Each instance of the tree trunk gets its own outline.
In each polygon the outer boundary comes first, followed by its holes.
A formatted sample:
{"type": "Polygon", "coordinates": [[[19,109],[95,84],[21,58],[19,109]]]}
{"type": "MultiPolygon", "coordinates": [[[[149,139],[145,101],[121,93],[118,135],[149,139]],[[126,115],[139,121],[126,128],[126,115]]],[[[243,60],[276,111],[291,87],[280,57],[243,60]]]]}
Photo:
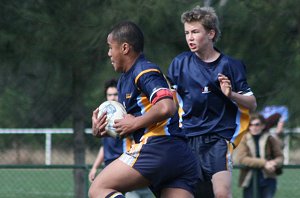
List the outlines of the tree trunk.
{"type": "MultiPolygon", "coordinates": [[[[84,121],[84,104],[83,100],[84,86],[84,82],[82,79],[80,68],[73,67],[73,83],[72,87],[73,101],[73,109],[72,107],[73,115],[73,131],[74,129],[73,137],[74,159],[75,165],[85,165],[85,139],[84,134],[85,130],[84,121]]],[[[85,169],[74,169],[74,190],[76,198],[85,198],[86,187],[85,182],[86,184],[85,177],[85,169]]]]}

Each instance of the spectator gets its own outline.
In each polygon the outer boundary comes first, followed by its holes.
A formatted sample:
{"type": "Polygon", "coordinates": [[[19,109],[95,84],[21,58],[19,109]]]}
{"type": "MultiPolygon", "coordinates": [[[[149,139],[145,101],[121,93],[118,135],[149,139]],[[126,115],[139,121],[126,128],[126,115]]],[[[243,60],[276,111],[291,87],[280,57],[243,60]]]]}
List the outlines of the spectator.
{"type": "Polygon", "coordinates": [[[244,166],[240,171],[239,182],[239,186],[243,188],[243,198],[252,198],[254,195],[254,185],[256,185],[257,193],[258,197],[265,198],[270,198],[274,197],[276,190],[277,183],[276,176],[281,173],[281,167],[283,163],[283,156],[280,142],[275,138],[267,131],[263,129],[265,129],[265,120],[262,115],[258,114],[253,114],[250,119],[249,131],[243,138],[237,150],[238,154],[238,160],[240,164],[244,166]],[[254,173],[257,176],[256,183],[254,181],[254,173]]]}

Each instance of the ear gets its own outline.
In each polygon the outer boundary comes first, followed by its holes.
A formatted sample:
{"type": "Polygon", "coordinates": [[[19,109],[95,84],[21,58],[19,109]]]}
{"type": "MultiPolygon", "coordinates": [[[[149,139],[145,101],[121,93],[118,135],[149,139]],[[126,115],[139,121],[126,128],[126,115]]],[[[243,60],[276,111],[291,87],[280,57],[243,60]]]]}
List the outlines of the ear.
{"type": "Polygon", "coordinates": [[[123,43],[121,47],[122,53],[124,54],[128,54],[130,49],[130,45],[127,43],[123,43]]]}
{"type": "Polygon", "coordinates": [[[208,34],[209,38],[209,39],[213,40],[213,37],[214,39],[216,32],[215,34],[215,30],[209,30],[208,34]]]}

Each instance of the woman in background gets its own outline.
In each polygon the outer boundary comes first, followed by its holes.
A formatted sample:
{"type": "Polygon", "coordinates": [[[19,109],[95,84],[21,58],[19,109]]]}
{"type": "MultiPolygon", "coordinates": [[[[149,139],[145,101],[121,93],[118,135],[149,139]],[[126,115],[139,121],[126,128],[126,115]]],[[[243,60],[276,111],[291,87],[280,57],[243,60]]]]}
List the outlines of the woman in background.
{"type": "Polygon", "coordinates": [[[281,173],[281,167],[283,163],[283,155],[280,142],[275,138],[267,131],[265,131],[265,120],[263,116],[259,114],[255,114],[251,116],[250,122],[249,129],[248,133],[244,136],[238,148],[238,160],[240,164],[244,166],[240,172],[239,185],[244,188],[243,191],[243,198],[252,198],[254,191],[254,186],[252,185],[256,185],[257,192],[258,197],[265,198],[270,198],[274,197],[276,190],[277,183],[276,176],[281,173]],[[253,181],[254,176],[257,172],[257,180],[256,184],[253,181]]]}

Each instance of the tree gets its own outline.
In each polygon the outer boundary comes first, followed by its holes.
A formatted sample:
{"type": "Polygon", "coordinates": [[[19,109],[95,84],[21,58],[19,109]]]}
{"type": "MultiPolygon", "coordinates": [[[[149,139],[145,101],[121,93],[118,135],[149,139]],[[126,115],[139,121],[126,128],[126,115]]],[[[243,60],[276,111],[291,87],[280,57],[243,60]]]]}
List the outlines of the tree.
{"type": "MultiPolygon", "coordinates": [[[[85,142],[84,129],[90,127],[91,111],[101,103],[103,96],[102,83],[110,77],[115,77],[119,75],[114,72],[107,56],[107,49],[106,38],[111,26],[122,20],[132,20],[141,26],[145,35],[145,54],[165,71],[173,58],[181,52],[188,49],[185,41],[183,27],[180,21],[181,13],[197,5],[202,6],[206,3],[214,7],[220,17],[222,37],[216,46],[225,53],[241,59],[245,62],[248,72],[248,80],[258,100],[259,108],[267,104],[283,104],[288,106],[291,113],[290,122],[291,126],[299,126],[299,117],[300,107],[298,103],[300,96],[298,91],[300,72],[299,68],[300,62],[299,48],[300,14],[297,9],[300,3],[294,0],[264,1],[239,1],[235,0],[207,1],[183,0],[147,1],[139,0],[121,1],[117,0],[101,1],[92,0],[82,1],[50,1],[40,0],[14,1],[2,0],[0,4],[0,76],[0,127],[21,127],[25,128],[44,127],[74,127],[73,147],[75,155],[74,163],[80,165],[85,164],[85,142]]],[[[85,190],[82,184],[83,172],[75,170],[76,196],[80,197],[85,190]]]]}

